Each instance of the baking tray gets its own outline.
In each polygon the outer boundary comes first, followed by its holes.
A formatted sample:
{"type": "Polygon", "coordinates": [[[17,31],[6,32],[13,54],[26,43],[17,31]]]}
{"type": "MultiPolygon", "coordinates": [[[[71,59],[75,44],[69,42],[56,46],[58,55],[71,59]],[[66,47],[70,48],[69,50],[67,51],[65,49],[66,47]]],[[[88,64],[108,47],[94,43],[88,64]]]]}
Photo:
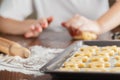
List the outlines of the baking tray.
{"type": "Polygon", "coordinates": [[[78,41],[76,42],[75,42],[72,44],[61,53],[59,54],[50,61],[45,65],[41,68],[40,67],[40,72],[52,75],[53,77],[68,78],[68,77],[73,78],[82,78],[80,79],[84,78],[82,79],[87,78],[88,80],[88,78],[92,79],[90,78],[96,78],[94,79],[98,78],[101,79],[106,78],[110,78],[110,79],[114,78],[116,80],[118,77],[119,79],[120,80],[120,73],[116,72],[74,72],[60,71],[56,70],[59,69],[66,60],[74,54],[74,50],[75,51],[79,48],[84,45],[90,45],[90,46],[94,45],[102,47],[103,46],[111,46],[113,45],[120,46],[120,41],[78,41]]]}

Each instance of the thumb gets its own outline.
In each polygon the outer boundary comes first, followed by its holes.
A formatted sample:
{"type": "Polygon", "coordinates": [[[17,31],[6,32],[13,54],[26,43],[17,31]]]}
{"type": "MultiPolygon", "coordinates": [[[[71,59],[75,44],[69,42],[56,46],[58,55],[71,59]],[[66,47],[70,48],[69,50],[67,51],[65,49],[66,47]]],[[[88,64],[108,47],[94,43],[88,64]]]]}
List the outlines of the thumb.
{"type": "Polygon", "coordinates": [[[48,24],[50,24],[53,20],[54,19],[53,16],[51,16],[47,18],[48,24]]]}
{"type": "Polygon", "coordinates": [[[66,22],[62,22],[62,24],[61,25],[66,28],[69,28],[69,26],[66,22]]]}

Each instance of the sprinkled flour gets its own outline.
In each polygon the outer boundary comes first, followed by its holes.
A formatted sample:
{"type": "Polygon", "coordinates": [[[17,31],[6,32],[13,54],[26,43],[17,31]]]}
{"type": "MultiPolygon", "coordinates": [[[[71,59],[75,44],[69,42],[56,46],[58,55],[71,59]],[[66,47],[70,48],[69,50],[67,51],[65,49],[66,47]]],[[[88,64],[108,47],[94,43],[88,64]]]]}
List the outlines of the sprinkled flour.
{"type": "Polygon", "coordinates": [[[34,46],[30,48],[31,52],[32,53],[30,57],[26,59],[24,59],[18,56],[13,57],[11,56],[5,56],[2,54],[0,54],[0,70],[6,70],[14,72],[20,72],[26,74],[41,75],[43,74],[41,73],[40,73],[39,69],[50,60],[54,57],[55,57],[57,53],[59,53],[63,51],[63,49],[55,49],[47,48],[40,46],[34,46]]]}

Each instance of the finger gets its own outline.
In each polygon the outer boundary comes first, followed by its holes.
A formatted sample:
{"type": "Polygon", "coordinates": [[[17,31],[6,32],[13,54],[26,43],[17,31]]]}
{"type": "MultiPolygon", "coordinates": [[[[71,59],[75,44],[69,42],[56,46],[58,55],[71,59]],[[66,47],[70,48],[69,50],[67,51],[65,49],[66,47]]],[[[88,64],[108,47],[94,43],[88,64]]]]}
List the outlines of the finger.
{"type": "Polygon", "coordinates": [[[25,38],[28,38],[33,37],[34,33],[30,31],[24,34],[25,38]]]}
{"type": "Polygon", "coordinates": [[[69,27],[68,29],[71,35],[71,36],[75,36],[75,32],[72,27],[69,27]]]}
{"type": "Polygon", "coordinates": [[[78,28],[76,31],[76,35],[80,35],[82,33],[78,28]]]}
{"type": "Polygon", "coordinates": [[[49,16],[51,17],[47,18],[48,24],[50,24],[53,20],[54,19],[53,16],[49,16]]]}
{"type": "Polygon", "coordinates": [[[42,28],[40,24],[35,24],[37,25],[32,25],[30,28],[31,31],[35,31],[34,30],[38,32],[42,32],[42,28]]]}
{"type": "Polygon", "coordinates": [[[42,28],[40,24],[36,24],[35,26],[35,30],[32,30],[33,36],[33,37],[37,37],[42,31],[42,28]]]}
{"type": "Polygon", "coordinates": [[[47,28],[48,27],[48,23],[47,19],[43,18],[45,19],[40,19],[40,24],[42,28],[47,28]]]}
{"type": "Polygon", "coordinates": [[[75,32],[73,28],[71,27],[73,26],[69,26],[66,22],[63,22],[62,25],[63,27],[67,28],[71,36],[74,36],[75,34],[75,32]]]}
{"type": "Polygon", "coordinates": [[[33,31],[30,31],[26,33],[25,33],[24,37],[25,35],[25,38],[36,37],[41,33],[35,30],[31,30],[33,31]]]}
{"type": "Polygon", "coordinates": [[[35,37],[39,36],[40,32],[34,31],[33,32],[34,35],[32,36],[35,37]]]}
{"type": "Polygon", "coordinates": [[[66,23],[64,22],[63,22],[60,24],[64,27],[66,27],[66,23]]]}
{"type": "Polygon", "coordinates": [[[69,27],[68,23],[64,22],[63,21],[61,25],[66,28],[70,28],[69,27]]]}
{"type": "Polygon", "coordinates": [[[36,24],[34,31],[33,29],[32,31],[42,32],[42,28],[40,24],[36,24]]]}
{"type": "Polygon", "coordinates": [[[73,35],[74,36],[76,36],[79,32],[80,31],[76,28],[72,27],[71,28],[73,35]]]}
{"type": "Polygon", "coordinates": [[[71,35],[74,36],[82,34],[81,33],[81,30],[80,32],[79,28],[70,27],[71,35]]]}
{"type": "Polygon", "coordinates": [[[27,38],[28,38],[32,37],[36,35],[36,33],[38,33],[42,32],[42,28],[41,28],[40,24],[35,24],[37,25],[31,25],[30,29],[31,30],[24,34],[26,35],[23,35],[27,38]]]}
{"type": "Polygon", "coordinates": [[[30,28],[30,30],[34,30],[35,29],[35,25],[31,25],[30,28]]]}
{"type": "Polygon", "coordinates": [[[39,36],[40,33],[36,31],[32,32],[28,32],[24,35],[26,39],[27,38],[35,37],[39,36]]]}

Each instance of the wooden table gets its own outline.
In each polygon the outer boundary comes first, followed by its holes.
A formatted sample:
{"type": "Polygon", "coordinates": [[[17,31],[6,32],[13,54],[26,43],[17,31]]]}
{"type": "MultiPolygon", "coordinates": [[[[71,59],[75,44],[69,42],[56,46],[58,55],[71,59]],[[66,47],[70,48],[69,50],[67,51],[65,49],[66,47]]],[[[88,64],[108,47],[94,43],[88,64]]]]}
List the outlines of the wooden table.
{"type": "MultiPolygon", "coordinates": [[[[2,37],[15,41],[26,47],[28,47],[36,45],[41,45],[46,47],[55,48],[65,48],[69,46],[72,42],[74,42],[71,37],[67,31],[59,32],[55,32],[51,30],[45,30],[44,32],[40,34],[40,36],[36,38],[26,39],[24,37],[20,36],[16,36],[1,34],[2,37]]],[[[0,71],[0,80],[57,80],[55,79],[51,79],[53,78],[49,75],[48,74],[41,76],[34,77],[33,75],[26,75],[21,73],[13,72],[4,71],[0,71]]],[[[109,33],[105,33],[107,34],[104,34],[100,36],[99,36],[98,40],[111,40],[110,36],[112,35],[109,33]]]]}

